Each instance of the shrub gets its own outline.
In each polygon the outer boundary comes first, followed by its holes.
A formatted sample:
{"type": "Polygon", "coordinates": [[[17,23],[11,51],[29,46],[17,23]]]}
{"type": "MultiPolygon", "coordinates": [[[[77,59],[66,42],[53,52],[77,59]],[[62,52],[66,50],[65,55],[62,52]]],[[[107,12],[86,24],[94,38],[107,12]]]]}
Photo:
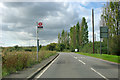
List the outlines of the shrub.
{"type": "Polygon", "coordinates": [[[33,50],[29,49],[25,49],[25,51],[30,51],[31,52],[33,50]]]}
{"type": "Polygon", "coordinates": [[[120,55],[120,35],[116,36],[115,34],[115,36],[111,38],[110,43],[110,50],[111,54],[120,55]]]}
{"type": "Polygon", "coordinates": [[[63,51],[65,48],[65,44],[61,44],[63,43],[57,45],[57,50],[59,51],[63,51]]]}
{"type": "Polygon", "coordinates": [[[56,50],[56,45],[58,44],[54,43],[52,43],[46,46],[47,51],[48,50],[52,50],[50,51],[56,50]]]}
{"type": "Polygon", "coordinates": [[[36,52],[27,52],[23,51],[25,52],[19,52],[21,51],[17,52],[16,51],[14,52],[7,52],[5,56],[3,53],[2,58],[2,67],[3,71],[2,69],[2,75],[5,76],[9,74],[23,69],[29,67],[33,66],[32,65],[42,61],[43,60],[51,56],[52,55],[53,55],[57,52],[53,51],[40,51],[38,55],[39,55],[39,61],[37,62],[36,56],[36,52]]]}

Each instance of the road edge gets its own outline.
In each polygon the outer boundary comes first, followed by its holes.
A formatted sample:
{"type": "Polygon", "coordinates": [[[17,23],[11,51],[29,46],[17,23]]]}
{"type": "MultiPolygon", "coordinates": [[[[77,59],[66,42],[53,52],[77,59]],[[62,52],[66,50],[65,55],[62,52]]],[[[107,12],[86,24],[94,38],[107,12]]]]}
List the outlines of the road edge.
{"type": "Polygon", "coordinates": [[[59,56],[59,53],[57,53],[54,58],[53,58],[45,64],[42,66],[29,76],[28,75],[27,80],[31,80],[32,79],[41,71],[50,64],[53,60],[59,56]]]}

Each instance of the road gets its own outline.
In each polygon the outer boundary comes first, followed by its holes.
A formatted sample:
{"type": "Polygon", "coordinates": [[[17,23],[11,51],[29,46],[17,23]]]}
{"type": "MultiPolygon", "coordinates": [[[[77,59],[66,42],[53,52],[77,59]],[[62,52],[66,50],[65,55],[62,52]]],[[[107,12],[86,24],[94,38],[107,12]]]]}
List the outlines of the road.
{"type": "Polygon", "coordinates": [[[108,62],[95,58],[82,55],[74,53],[59,53],[59,56],[49,65],[41,72],[35,77],[38,78],[101,78],[107,80],[109,80],[109,78],[118,78],[118,64],[116,64],[108,62]]]}

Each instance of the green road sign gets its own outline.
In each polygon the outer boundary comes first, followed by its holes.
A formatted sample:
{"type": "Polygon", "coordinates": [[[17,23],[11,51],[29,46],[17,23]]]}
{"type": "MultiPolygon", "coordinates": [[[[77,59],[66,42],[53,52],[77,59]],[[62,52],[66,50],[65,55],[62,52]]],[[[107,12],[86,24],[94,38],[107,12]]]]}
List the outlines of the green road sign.
{"type": "Polygon", "coordinates": [[[100,33],[108,33],[108,27],[100,27],[100,33]]]}
{"type": "Polygon", "coordinates": [[[108,33],[100,33],[100,38],[108,38],[108,33]]]}
{"type": "Polygon", "coordinates": [[[118,35],[120,35],[120,31],[119,30],[118,35]]]}
{"type": "Polygon", "coordinates": [[[100,38],[108,38],[108,27],[104,26],[106,27],[101,26],[103,27],[100,27],[100,38]]]}

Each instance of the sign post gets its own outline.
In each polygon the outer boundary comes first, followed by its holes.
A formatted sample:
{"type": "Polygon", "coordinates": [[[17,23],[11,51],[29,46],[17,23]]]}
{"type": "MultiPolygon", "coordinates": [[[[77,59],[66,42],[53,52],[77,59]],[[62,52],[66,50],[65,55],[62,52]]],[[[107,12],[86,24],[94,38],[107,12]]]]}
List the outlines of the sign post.
{"type": "Polygon", "coordinates": [[[108,27],[106,26],[102,27],[104,26],[100,26],[100,54],[102,54],[101,49],[101,38],[107,38],[107,53],[109,53],[109,48],[108,50],[109,46],[108,48],[109,43],[108,38],[109,37],[108,32],[108,27]]]}
{"type": "Polygon", "coordinates": [[[43,26],[43,23],[41,22],[38,23],[37,21],[37,26],[36,33],[37,45],[37,62],[38,60],[38,55],[39,49],[39,45],[38,32],[38,28],[43,28],[42,24],[43,26]]]}

